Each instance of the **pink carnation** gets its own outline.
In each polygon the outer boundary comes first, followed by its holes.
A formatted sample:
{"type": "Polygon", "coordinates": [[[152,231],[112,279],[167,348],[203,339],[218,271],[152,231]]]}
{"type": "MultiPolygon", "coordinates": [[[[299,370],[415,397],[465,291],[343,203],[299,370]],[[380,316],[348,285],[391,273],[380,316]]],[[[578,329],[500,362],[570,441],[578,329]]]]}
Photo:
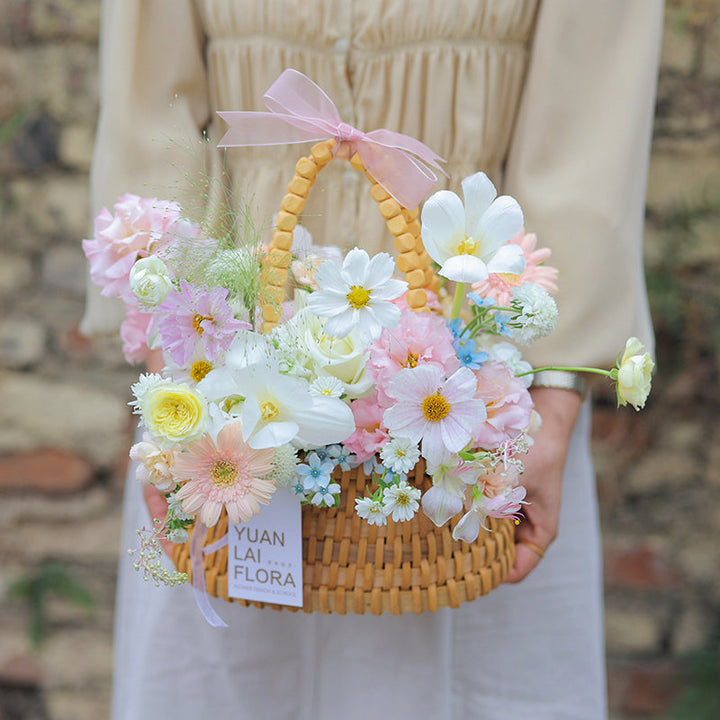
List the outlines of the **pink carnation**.
{"type": "Polygon", "coordinates": [[[491,297],[501,306],[508,307],[512,299],[512,289],[528,282],[533,282],[542,287],[550,293],[555,293],[558,289],[555,283],[558,276],[558,269],[542,264],[551,256],[551,250],[546,248],[536,249],[537,239],[536,234],[524,234],[524,229],[514,237],[510,242],[521,246],[526,263],[525,269],[521,274],[503,273],[490,273],[486,281],[473,284],[473,290],[483,297],[491,297]]]}
{"type": "Polygon", "coordinates": [[[127,306],[126,317],[120,328],[120,335],[123,343],[122,350],[126,360],[130,364],[136,365],[146,361],[150,352],[147,342],[150,326],[153,318],[152,314],[141,312],[131,306],[127,306]]]}
{"type": "Polygon", "coordinates": [[[450,376],[460,367],[461,363],[452,344],[452,335],[441,316],[428,313],[417,313],[410,311],[403,312],[399,323],[394,329],[384,329],[379,339],[370,346],[370,358],[366,366],[378,390],[380,400],[387,406],[392,403],[386,393],[388,384],[400,369],[433,363],[443,370],[445,376],[450,376]]]}
{"type": "Polygon", "coordinates": [[[486,449],[498,448],[504,441],[516,437],[526,429],[529,423],[533,405],[530,394],[520,379],[515,377],[510,369],[501,363],[489,361],[476,371],[477,385],[476,396],[484,401],[487,409],[487,420],[475,430],[473,437],[474,445],[486,449]]]}
{"type": "Polygon", "coordinates": [[[383,415],[385,408],[378,401],[378,395],[376,391],[370,395],[353,401],[350,406],[353,413],[356,430],[343,444],[349,451],[357,456],[357,462],[362,463],[374,456],[385,444],[389,438],[387,430],[383,423],[383,415]]]}
{"type": "Polygon", "coordinates": [[[169,242],[180,219],[180,207],[174,203],[125,194],[119,198],[111,213],[104,207],[96,218],[94,225],[95,237],[90,240],[83,240],[82,245],[89,262],[91,277],[94,283],[102,287],[102,295],[112,297],[122,297],[131,301],[132,297],[129,287],[129,273],[137,258],[147,256],[152,249],[156,250],[169,242]]]}

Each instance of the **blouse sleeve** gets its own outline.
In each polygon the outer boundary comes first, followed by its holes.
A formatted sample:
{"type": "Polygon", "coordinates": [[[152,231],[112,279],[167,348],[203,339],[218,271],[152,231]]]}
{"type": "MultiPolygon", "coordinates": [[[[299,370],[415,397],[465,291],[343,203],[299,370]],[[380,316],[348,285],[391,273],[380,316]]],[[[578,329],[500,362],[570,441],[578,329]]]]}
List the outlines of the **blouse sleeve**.
{"type": "Polygon", "coordinates": [[[589,0],[547,0],[540,5],[525,87],[506,167],[505,191],[517,198],[524,210],[527,230],[538,234],[538,245],[552,248],[550,264],[559,268],[558,325],[553,335],[536,343],[526,355],[537,366],[549,364],[612,364],[628,337],[637,336],[649,347],[653,341],[643,272],[642,241],[646,185],[663,16],[662,0],[589,0]]]}
{"type": "MultiPolygon", "coordinates": [[[[193,0],[103,0],[101,25],[100,66],[100,112],[90,179],[91,211],[94,217],[103,206],[111,208],[121,194],[129,192],[143,196],[182,201],[183,178],[200,172],[203,161],[202,129],[208,124],[209,116],[201,26],[193,0]]],[[[99,289],[88,281],[86,308],[80,328],[87,335],[116,331],[124,315],[124,307],[120,301],[101,297],[99,289]]]]}

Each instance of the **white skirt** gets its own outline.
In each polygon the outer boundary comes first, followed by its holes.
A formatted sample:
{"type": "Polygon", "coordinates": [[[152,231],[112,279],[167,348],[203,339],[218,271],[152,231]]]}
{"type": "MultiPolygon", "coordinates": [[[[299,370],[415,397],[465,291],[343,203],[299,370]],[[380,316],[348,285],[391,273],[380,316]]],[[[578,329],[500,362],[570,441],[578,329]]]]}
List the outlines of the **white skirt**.
{"type": "Polygon", "coordinates": [[[476,718],[487,720],[604,720],[606,704],[599,524],[590,449],[590,404],[586,401],[574,431],[565,472],[559,536],[535,571],[522,584],[501,586],[487,597],[433,614],[393,616],[329,616],[248,608],[213,600],[213,605],[230,628],[211,628],[196,607],[191,587],[157,588],[133,570],[125,549],[135,546],[135,529],[150,524],[132,468],[127,487],[116,612],[113,720],[245,720],[348,720],[391,717],[395,720],[446,720],[476,718]]]}

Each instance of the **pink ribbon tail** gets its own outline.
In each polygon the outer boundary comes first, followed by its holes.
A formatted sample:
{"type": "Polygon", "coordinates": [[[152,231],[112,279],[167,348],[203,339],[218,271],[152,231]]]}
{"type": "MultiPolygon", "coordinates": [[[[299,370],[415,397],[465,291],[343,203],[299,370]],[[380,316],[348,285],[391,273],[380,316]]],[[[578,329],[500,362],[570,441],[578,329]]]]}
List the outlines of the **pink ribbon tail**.
{"type": "Polygon", "coordinates": [[[196,603],[208,624],[214,627],[229,627],[210,605],[205,585],[205,576],[203,558],[203,544],[208,528],[202,522],[197,520],[191,541],[191,562],[193,578],[193,590],[196,603]]]}
{"type": "Polygon", "coordinates": [[[269,112],[242,111],[217,113],[229,124],[229,129],[219,143],[218,147],[261,146],[299,143],[333,138],[339,143],[346,143],[358,152],[369,174],[380,184],[403,206],[411,209],[417,207],[438,179],[431,168],[445,174],[439,163],[446,162],[427,146],[412,137],[384,129],[380,129],[365,133],[343,122],[336,106],[323,90],[306,76],[293,69],[286,69],[265,93],[264,100],[269,112]]]}

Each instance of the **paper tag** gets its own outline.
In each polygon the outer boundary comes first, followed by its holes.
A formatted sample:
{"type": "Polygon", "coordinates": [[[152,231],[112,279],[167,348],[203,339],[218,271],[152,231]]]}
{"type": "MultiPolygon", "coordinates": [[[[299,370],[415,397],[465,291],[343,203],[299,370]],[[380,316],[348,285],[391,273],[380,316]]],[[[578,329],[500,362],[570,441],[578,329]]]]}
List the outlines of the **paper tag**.
{"type": "Polygon", "coordinates": [[[228,525],[228,595],[235,598],[301,607],[303,603],[301,509],[300,499],[285,488],[278,488],[272,497],[270,504],[246,522],[228,525]]]}

